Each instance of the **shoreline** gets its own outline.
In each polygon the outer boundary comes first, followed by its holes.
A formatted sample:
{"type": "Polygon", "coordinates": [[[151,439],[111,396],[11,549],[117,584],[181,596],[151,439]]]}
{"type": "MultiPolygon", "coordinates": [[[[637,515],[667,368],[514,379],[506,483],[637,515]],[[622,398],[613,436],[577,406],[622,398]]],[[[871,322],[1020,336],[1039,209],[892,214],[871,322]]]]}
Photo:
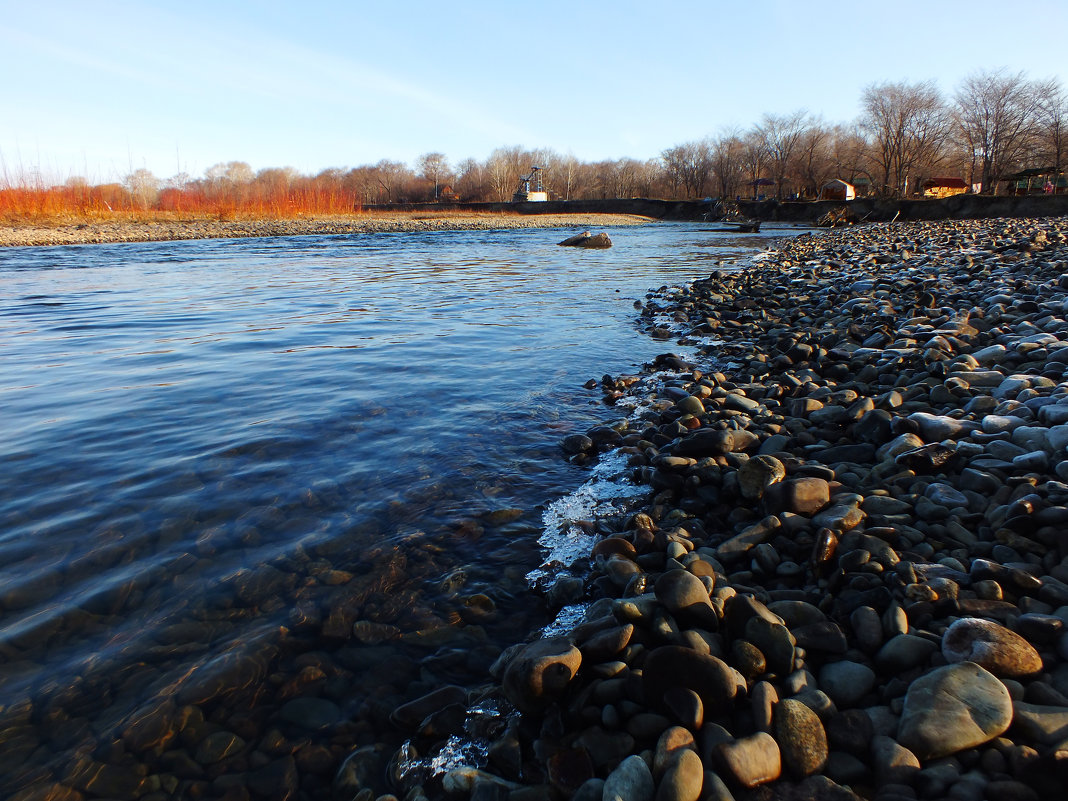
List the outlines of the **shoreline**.
{"type": "Polygon", "coordinates": [[[449,230],[479,230],[637,225],[653,222],[653,218],[621,213],[596,213],[529,215],[496,213],[440,214],[429,212],[424,214],[411,213],[322,216],[294,219],[251,219],[245,220],[183,219],[84,221],[56,225],[25,223],[0,225],[0,247],[36,247],[209,239],[358,234],[390,232],[415,232],[449,230]]]}
{"type": "Polygon", "coordinates": [[[502,695],[523,714],[491,748],[486,769],[459,768],[443,776],[449,794],[537,792],[588,801],[604,798],[720,799],[920,797],[1036,797],[1055,794],[1068,776],[1068,300],[1068,220],[996,220],[868,226],[799,237],[738,273],[719,272],[641,309],[643,325],[656,338],[679,338],[663,320],[682,325],[680,344],[697,345],[703,355],[692,364],[665,353],[639,378],[603,378],[605,402],[644,409],[637,418],[611,420],[561,443],[577,462],[611,451],[626,454],[634,479],[649,490],[650,500],[625,518],[599,520],[589,566],[576,563],[546,596],[553,609],[589,604],[571,633],[512,647],[493,668],[502,695]]]}

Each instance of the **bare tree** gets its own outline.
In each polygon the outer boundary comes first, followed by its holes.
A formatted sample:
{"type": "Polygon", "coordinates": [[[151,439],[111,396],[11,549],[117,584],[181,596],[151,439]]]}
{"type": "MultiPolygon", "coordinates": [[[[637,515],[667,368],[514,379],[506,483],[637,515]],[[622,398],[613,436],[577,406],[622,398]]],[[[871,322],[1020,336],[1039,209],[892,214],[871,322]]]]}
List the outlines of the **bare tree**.
{"type": "Polygon", "coordinates": [[[579,163],[577,159],[573,154],[569,153],[566,157],[564,157],[560,166],[560,185],[563,189],[564,200],[570,200],[576,187],[576,181],[579,163]]]}
{"type": "Polygon", "coordinates": [[[152,172],[144,168],[139,168],[125,177],[124,184],[127,190],[134,201],[142,210],[146,210],[155,203],[159,193],[160,181],[152,172]]]}
{"type": "Polygon", "coordinates": [[[777,199],[782,200],[785,193],[785,185],[792,157],[808,125],[806,110],[799,110],[790,114],[781,116],[765,115],[760,125],[755,128],[755,133],[760,140],[767,154],[768,166],[777,185],[777,199]]]}
{"type": "Polygon", "coordinates": [[[439,184],[450,172],[447,160],[444,154],[437,152],[422,154],[417,161],[417,172],[423,178],[433,184],[433,198],[437,200],[439,191],[439,184]]]}
{"type": "Polygon", "coordinates": [[[873,160],[877,163],[880,174],[879,193],[886,195],[907,195],[910,187],[919,185],[917,173],[938,163],[943,155],[943,149],[951,129],[949,113],[935,84],[928,81],[911,84],[901,82],[869,85],[863,93],[861,125],[871,138],[873,160]]]}
{"type": "Polygon", "coordinates": [[[873,169],[868,142],[855,127],[847,127],[839,125],[832,128],[828,147],[829,155],[836,177],[842,178],[851,183],[856,183],[861,176],[873,182],[873,169]]]}
{"type": "Polygon", "coordinates": [[[498,202],[505,202],[511,198],[518,184],[520,176],[525,174],[531,165],[522,148],[517,146],[496,148],[491,154],[486,164],[486,168],[491,189],[498,202]]]}
{"type": "Polygon", "coordinates": [[[719,135],[711,144],[710,167],[714,189],[721,198],[731,198],[740,194],[738,190],[743,180],[743,155],[744,145],[737,130],[730,130],[719,135]]]}
{"type": "Polygon", "coordinates": [[[757,198],[758,181],[764,178],[764,172],[769,162],[769,155],[762,137],[755,130],[748,132],[742,140],[741,159],[740,164],[743,171],[748,179],[747,183],[752,189],[753,200],[757,198]]]}
{"type": "Polygon", "coordinates": [[[1007,74],[1003,68],[995,71],[982,71],[972,74],[963,81],[956,94],[956,126],[962,145],[972,156],[973,169],[979,173],[982,193],[993,192],[999,180],[1021,165],[1032,146],[1036,131],[1039,102],[1035,85],[1027,80],[1024,73],[1007,74]]]}
{"type": "Polygon", "coordinates": [[[666,178],[672,195],[677,196],[679,187],[685,185],[685,171],[686,157],[684,145],[677,145],[662,151],[661,158],[666,178]]]}
{"type": "Polygon", "coordinates": [[[348,171],[345,177],[345,185],[351,188],[354,198],[353,207],[376,204],[380,200],[383,189],[379,181],[379,173],[374,165],[362,165],[348,171]]]}
{"type": "Polygon", "coordinates": [[[473,158],[467,158],[460,162],[457,168],[457,177],[455,189],[465,200],[472,200],[479,201],[484,200],[487,192],[486,183],[486,174],[485,165],[473,158]]]}
{"type": "Polygon", "coordinates": [[[1045,161],[1044,166],[1051,167],[1056,175],[1061,172],[1068,157],[1068,94],[1060,82],[1054,77],[1038,84],[1039,145],[1045,161]]]}
{"type": "Polygon", "coordinates": [[[673,194],[678,195],[678,187],[682,187],[686,196],[703,196],[710,179],[712,154],[712,146],[708,139],[679,144],[662,152],[661,159],[673,194]]]}
{"type": "Polygon", "coordinates": [[[226,180],[235,185],[240,184],[246,184],[251,182],[254,176],[253,170],[248,163],[239,161],[230,161],[225,166],[224,176],[226,180]]]}
{"type": "Polygon", "coordinates": [[[397,199],[395,196],[399,191],[402,185],[411,177],[411,173],[405,164],[384,159],[374,165],[375,177],[378,184],[385,193],[387,204],[397,199]]]}
{"type": "Polygon", "coordinates": [[[833,162],[829,152],[830,132],[821,120],[813,119],[803,132],[796,148],[791,169],[801,194],[811,198],[818,196],[821,187],[833,171],[833,162]]]}

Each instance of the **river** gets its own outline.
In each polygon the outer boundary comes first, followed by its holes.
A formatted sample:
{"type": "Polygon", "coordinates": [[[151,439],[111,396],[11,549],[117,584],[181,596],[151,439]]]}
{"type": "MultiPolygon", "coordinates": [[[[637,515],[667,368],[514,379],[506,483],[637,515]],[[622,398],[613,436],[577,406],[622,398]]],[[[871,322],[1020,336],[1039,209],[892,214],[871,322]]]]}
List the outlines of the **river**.
{"type": "Polygon", "coordinates": [[[558,445],[563,436],[621,416],[583,384],[606,373],[628,373],[673,346],[640,332],[634,303],[664,284],[687,283],[791,230],[739,236],[691,223],[607,228],[615,247],[601,251],[557,247],[566,229],[386,234],[9,249],[0,252],[0,791],[70,786],[92,797],[222,797],[239,775],[253,791],[295,783],[289,797],[326,797],[339,764],[354,747],[391,748],[399,738],[388,717],[397,706],[443,683],[476,688],[503,645],[521,641],[548,620],[525,577],[544,557],[539,540],[547,507],[584,484],[589,468],[567,463],[558,445]]]}

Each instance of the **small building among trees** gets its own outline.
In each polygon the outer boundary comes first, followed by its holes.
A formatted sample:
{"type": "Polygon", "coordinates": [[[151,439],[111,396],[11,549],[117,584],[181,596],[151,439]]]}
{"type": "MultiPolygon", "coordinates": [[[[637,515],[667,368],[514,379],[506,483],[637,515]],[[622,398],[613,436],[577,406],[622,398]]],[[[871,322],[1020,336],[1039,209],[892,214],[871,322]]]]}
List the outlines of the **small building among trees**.
{"type": "Polygon", "coordinates": [[[851,184],[841,179],[834,179],[823,184],[819,194],[819,200],[847,201],[854,200],[856,196],[856,190],[853,184],[851,184]]]}
{"type": "Polygon", "coordinates": [[[928,178],[922,185],[923,193],[924,197],[933,198],[943,198],[968,192],[969,186],[967,182],[960,178],[952,177],[928,178]]]}
{"type": "Polygon", "coordinates": [[[1063,194],[1068,192],[1068,177],[1063,173],[1059,173],[1053,168],[1031,168],[1006,177],[1008,195],[1042,194],[1063,194]]]}

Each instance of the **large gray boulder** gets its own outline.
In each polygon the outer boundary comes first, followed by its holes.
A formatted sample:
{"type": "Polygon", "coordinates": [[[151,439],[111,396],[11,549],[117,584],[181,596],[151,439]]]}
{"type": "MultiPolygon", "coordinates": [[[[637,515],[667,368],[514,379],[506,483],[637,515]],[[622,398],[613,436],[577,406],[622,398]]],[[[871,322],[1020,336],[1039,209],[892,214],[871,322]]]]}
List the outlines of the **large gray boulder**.
{"type": "Polygon", "coordinates": [[[609,248],[612,246],[612,242],[608,235],[604,233],[592,235],[587,231],[582,233],[568,238],[558,243],[559,246],[563,246],[587,248],[600,249],[609,248]]]}
{"type": "Polygon", "coordinates": [[[1006,731],[1013,720],[1012,701],[1004,684],[987,670],[971,662],[962,662],[937,669],[913,681],[906,694],[897,740],[922,760],[937,759],[988,742],[1006,731]]]}

